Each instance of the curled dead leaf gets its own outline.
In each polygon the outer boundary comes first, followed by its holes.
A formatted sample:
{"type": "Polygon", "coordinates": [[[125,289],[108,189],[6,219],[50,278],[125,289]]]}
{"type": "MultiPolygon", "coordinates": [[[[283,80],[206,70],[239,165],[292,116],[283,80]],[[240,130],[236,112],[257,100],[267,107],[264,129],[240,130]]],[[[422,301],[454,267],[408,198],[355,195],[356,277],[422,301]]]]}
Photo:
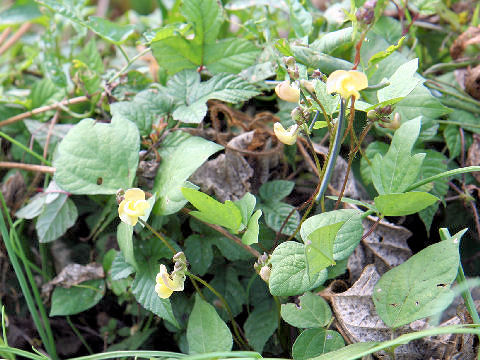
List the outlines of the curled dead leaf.
{"type": "Polygon", "coordinates": [[[54,286],[59,285],[67,288],[88,280],[103,278],[105,277],[103,266],[95,263],[91,263],[86,265],[74,264],[70,264],[63,268],[61,272],[53,279],[47,283],[42,286],[42,294],[47,295],[51,292],[54,286]]]}
{"type": "MultiPolygon", "coordinates": [[[[376,227],[374,231],[362,240],[348,260],[348,267],[351,281],[356,281],[367,264],[375,264],[377,271],[382,274],[394,267],[399,265],[408,259],[412,254],[407,242],[408,238],[412,235],[410,231],[404,227],[393,224],[383,219],[376,227]]],[[[375,224],[378,218],[370,216],[362,222],[366,232],[375,224]]]]}
{"type": "Polygon", "coordinates": [[[480,27],[470,27],[464,32],[455,40],[450,49],[450,53],[453,59],[455,60],[461,57],[467,46],[472,44],[476,44],[480,43],[480,27]]]}
{"type": "Polygon", "coordinates": [[[466,92],[474,98],[480,100],[480,65],[476,66],[476,67],[467,69],[467,71],[465,77],[465,88],[466,92]]]}

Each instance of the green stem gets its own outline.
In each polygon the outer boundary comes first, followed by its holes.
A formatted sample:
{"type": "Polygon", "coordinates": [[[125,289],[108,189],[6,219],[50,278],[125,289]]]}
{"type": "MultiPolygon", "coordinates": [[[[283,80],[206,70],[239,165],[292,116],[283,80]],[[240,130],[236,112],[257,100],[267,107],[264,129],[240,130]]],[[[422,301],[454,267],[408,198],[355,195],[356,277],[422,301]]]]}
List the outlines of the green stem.
{"type": "Polygon", "coordinates": [[[46,165],[51,166],[51,162],[47,160],[42,156],[29,149],[29,148],[19,142],[5,133],[1,131],[0,132],[0,136],[4,138],[13,144],[19,147],[23,150],[31,155],[46,165]]]}
{"type": "Polygon", "coordinates": [[[443,93],[450,96],[457,98],[462,101],[478,106],[480,106],[480,102],[470,97],[459,94],[449,90],[447,90],[427,81],[425,84],[428,87],[434,89],[443,93]]]}
{"type": "Polygon", "coordinates": [[[139,222],[143,224],[146,227],[163,242],[166,247],[173,253],[171,254],[176,254],[177,252],[173,247],[172,245],[168,243],[168,242],[164,237],[151,227],[148,223],[143,220],[139,218],[139,222]]]}
{"type": "Polygon", "coordinates": [[[186,355],[180,353],[161,351],[143,351],[140,350],[136,351],[115,351],[79,357],[73,358],[68,359],[71,360],[98,360],[120,358],[132,357],[141,358],[150,358],[154,357],[159,358],[172,358],[176,359],[185,357],[186,355]]]}
{"type": "Polygon", "coordinates": [[[341,145],[341,140],[343,136],[345,117],[346,100],[342,98],[340,105],[340,111],[337,123],[335,136],[333,144],[326,166],[325,171],[322,178],[319,191],[316,198],[317,201],[322,198],[326,190],[335,166],[336,160],[338,156],[341,145]]]}
{"type": "Polygon", "coordinates": [[[141,57],[147,53],[151,50],[150,48],[146,48],[141,52],[133,57],[129,60],[128,60],[126,65],[109,80],[108,83],[110,83],[117,79],[119,77],[129,68],[131,64],[141,57]]]}
{"type": "Polygon", "coordinates": [[[130,64],[130,60],[124,48],[120,45],[118,45],[118,47],[120,51],[124,57],[128,64],[129,62],[130,64]]]}
{"type": "Polygon", "coordinates": [[[70,318],[70,316],[66,316],[67,323],[69,324],[73,331],[85,347],[90,354],[94,354],[92,350],[82,335],[73,323],[70,318]]]}
{"type": "MultiPolygon", "coordinates": [[[[465,304],[474,324],[480,324],[480,318],[476,309],[475,303],[470,292],[468,287],[465,287],[462,291],[462,296],[464,300],[465,304]]],[[[459,263],[458,272],[456,280],[459,286],[466,285],[466,280],[463,268],[461,261],[459,263]]],[[[451,236],[447,228],[441,228],[439,232],[440,232],[440,237],[442,241],[449,239],[451,236]]]]}
{"type": "Polygon", "coordinates": [[[208,283],[199,277],[187,271],[186,275],[195,280],[199,282],[210,290],[222,303],[229,316],[231,322],[236,336],[239,342],[243,345],[247,347],[249,347],[241,335],[238,330],[239,326],[236,322],[230,307],[224,297],[208,283]]]}
{"type": "Polygon", "coordinates": [[[0,352],[4,352],[18,355],[29,359],[38,360],[51,360],[47,356],[43,356],[33,353],[18,349],[7,346],[0,346],[0,352]]]}
{"type": "Polygon", "coordinates": [[[409,186],[405,191],[406,192],[411,191],[414,189],[431,182],[445,177],[452,176],[464,173],[472,172],[476,172],[480,171],[480,166],[472,166],[468,167],[460,168],[444,172],[421,180],[409,186]]]}
{"type": "MultiPolygon", "coordinates": [[[[14,249],[14,245],[7,228],[3,214],[0,214],[0,229],[7,252],[11,263],[13,267],[29,310],[40,337],[45,346],[46,350],[53,359],[58,359],[53,338],[47,317],[46,316],[41,298],[36,296],[37,302],[39,298],[41,300],[37,303],[43,318],[47,321],[42,322],[40,318],[32,295],[21,266],[14,249]]],[[[12,225],[7,206],[2,193],[0,191],[0,199],[5,213],[10,225],[12,225]]],[[[34,280],[27,265],[26,270],[29,275],[29,280],[34,280]]],[[[36,290],[36,284],[31,282],[32,290],[36,290]]],[[[37,290],[36,295],[39,295],[37,290]]],[[[12,229],[14,234],[14,229],[12,229]]]]}

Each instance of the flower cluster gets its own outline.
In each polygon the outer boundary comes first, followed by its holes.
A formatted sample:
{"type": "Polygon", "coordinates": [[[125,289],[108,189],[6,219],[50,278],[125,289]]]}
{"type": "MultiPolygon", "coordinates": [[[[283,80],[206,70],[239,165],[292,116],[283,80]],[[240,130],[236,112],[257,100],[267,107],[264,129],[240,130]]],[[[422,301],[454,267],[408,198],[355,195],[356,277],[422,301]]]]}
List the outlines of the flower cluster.
{"type": "Polygon", "coordinates": [[[185,256],[183,252],[179,252],[173,256],[173,261],[175,261],[174,270],[171,274],[169,274],[165,265],[163,264],[160,265],[160,271],[156,277],[156,283],[155,290],[160,298],[165,299],[170,297],[174,291],[184,291],[184,284],[186,276],[185,274],[187,269],[187,261],[185,256]]]}

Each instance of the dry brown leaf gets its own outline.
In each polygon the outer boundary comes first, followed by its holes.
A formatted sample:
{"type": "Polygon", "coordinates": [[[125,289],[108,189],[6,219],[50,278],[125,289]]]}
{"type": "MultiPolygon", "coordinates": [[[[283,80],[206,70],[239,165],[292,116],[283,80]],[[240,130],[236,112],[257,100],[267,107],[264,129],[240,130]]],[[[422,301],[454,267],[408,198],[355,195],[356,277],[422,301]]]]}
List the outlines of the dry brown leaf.
{"type": "MultiPolygon", "coordinates": [[[[476,134],[473,134],[473,142],[472,144],[468,150],[466,164],[468,166],[476,166],[480,165],[480,135],[476,134]]],[[[480,173],[478,172],[474,172],[470,174],[472,174],[479,183],[480,181],[480,173]]]]}
{"type": "Polygon", "coordinates": [[[465,77],[465,91],[474,98],[478,100],[480,100],[480,65],[476,66],[477,67],[467,69],[467,71],[465,77]]]}
{"type": "Polygon", "coordinates": [[[16,208],[17,203],[22,200],[24,195],[26,191],[26,187],[24,179],[22,175],[19,171],[16,171],[14,175],[10,176],[1,186],[1,191],[5,199],[6,203],[9,208],[16,208]]]}
{"type": "MultiPolygon", "coordinates": [[[[240,199],[246,192],[250,191],[250,184],[249,180],[253,175],[254,172],[252,168],[239,152],[227,148],[224,154],[219,155],[218,157],[203,164],[190,178],[191,181],[199,186],[203,192],[209,193],[213,192],[219,201],[234,200],[240,199]]],[[[227,146],[239,149],[246,150],[252,142],[254,135],[254,131],[250,131],[237,136],[228,142],[227,146]]]]}
{"type": "Polygon", "coordinates": [[[450,49],[450,53],[453,59],[455,60],[461,57],[467,46],[476,43],[480,43],[480,27],[470,27],[464,32],[455,40],[450,49]]]}
{"type": "MultiPolygon", "coordinates": [[[[376,227],[374,231],[362,241],[348,260],[348,266],[351,282],[356,281],[367,264],[375,264],[377,271],[382,274],[394,267],[399,265],[408,259],[413,254],[407,244],[407,239],[412,235],[410,231],[404,227],[392,224],[383,219],[376,227]]],[[[377,219],[376,217],[370,216],[362,222],[366,232],[373,226],[377,219]]]]}
{"type": "Polygon", "coordinates": [[[94,279],[103,278],[105,277],[103,266],[95,263],[91,263],[86,265],[74,264],[70,264],[65,267],[56,277],[47,283],[42,286],[42,293],[48,295],[56,284],[67,288],[85,281],[94,279]]]}
{"type": "MultiPolygon", "coordinates": [[[[335,315],[338,329],[349,343],[372,341],[383,341],[390,340],[392,336],[392,331],[380,318],[376,312],[372,297],[374,286],[380,278],[380,274],[376,270],[374,265],[368,265],[364,270],[359,278],[350,289],[342,293],[332,295],[331,300],[333,311],[335,315]]],[[[424,359],[424,352],[418,342],[412,342],[395,348],[396,360],[403,360],[424,359]]],[[[412,331],[411,326],[405,326],[396,330],[395,335],[400,335],[412,331]]],[[[420,328],[424,327],[425,321],[416,321],[416,328],[420,328]]],[[[380,352],[377,356],[383,359],[389,359],[387,354],[380,352]]]]}

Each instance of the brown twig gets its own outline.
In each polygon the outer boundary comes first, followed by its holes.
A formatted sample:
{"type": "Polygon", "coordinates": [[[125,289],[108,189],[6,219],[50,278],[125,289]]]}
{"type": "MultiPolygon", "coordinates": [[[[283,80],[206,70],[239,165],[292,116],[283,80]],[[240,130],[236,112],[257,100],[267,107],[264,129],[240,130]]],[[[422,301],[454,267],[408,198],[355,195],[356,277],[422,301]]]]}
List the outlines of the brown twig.
{"type": "Polygon", "coordinates": [[[11,31],[11,27],[7,27],[0,35],[0,45],[4,42],[10,33],[11,31]]]}
{"type": "Polygon", "coordinates": [[[0,121],[0,127],[2,127],[22,120],[41,113],[51,110],[55,110],[60,108],[63,106],[71,105],[88,101],[91,99],[86,96],[80,96],[78,97],[61,101],[54,104],[43,106],[30,111],[19,114],[2,121],[0,121]]]}
{"type": "Polygon", "coordinates": [[[371,235],[376,228],[379,224],[382,219],[383,219],[382,217],[378,217],[374,224],[373,224],[367,232],[363,235],[361,239],[362,241],[368,237],[370,235],[371,235]]]}
{"type": "Polygon", "coordinates": [[[61,110],[57,109],[50,123],[46,139],[45,144],[43,151],[43,156],[46,160],[48,153],[48,149],[50,142],[51,137],[53,130],[54,127],[58,120],[60,113],[60,111],[61,110]]]}
{"type": "Polygon", "coordinates": [[[54,167],[41,165],[28,164],[12,162],[0,162],[0,168],[13,168],[30,171],[46,173],[54,173],[56,169],[54,167]]]}
{"type": "MultiPolygon", "coordinates": [[[[200,221],[204,224],[220,233],[226,237],[233,241],[246,250],[256,258],[259,258],[261,255],[258,251],[251,247],[243,243],[240,238],[230,233],[222,227],[199,220],[200,221]]],[[[181,211],[186,214],[188,214],[192,211],[186,208],[183,208],[181,211]]]]}
{"type": "Polygon", "coordinates": [[[23,24],[22,24],[18,31],[9,38],[0,48],[0,55],[1,55],[7,50],[25,34],[29,29],[31,25],[31,23],[27,22],[23,24]]]}

